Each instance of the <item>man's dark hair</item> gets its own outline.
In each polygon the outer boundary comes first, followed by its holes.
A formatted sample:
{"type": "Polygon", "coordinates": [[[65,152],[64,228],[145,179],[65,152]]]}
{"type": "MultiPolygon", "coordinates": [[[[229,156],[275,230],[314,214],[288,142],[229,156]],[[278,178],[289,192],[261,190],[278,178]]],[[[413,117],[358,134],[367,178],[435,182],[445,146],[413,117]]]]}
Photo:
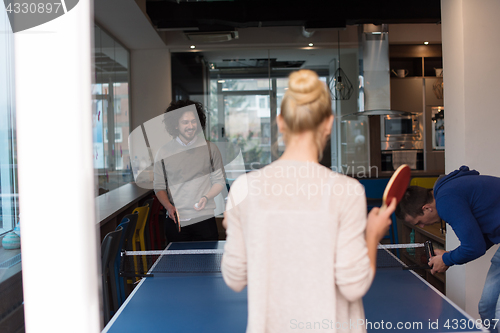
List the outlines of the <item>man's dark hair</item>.
{"type": "Polygon", "coordinates": [[[426,204],[430,203],[434,200],[433,195],[433,190],[417,186],[409,186],[402,199],[396,209],[396,216],[400,219],[404,220],[407,214],[411,216],[411,217],[415,217],[419,215],[423,215],[422,207],[426,204]]]}
{"type": "MultiPolygon", "coordinates": [[[[202,103],[196,101],[188,100],[179,100],[171,102],[167,109],[166,108],[165,114],[178,109],[184,107],[191,105],[195,105],[201,128],[197,128],[196,135],[201,131],[205,131],[206,121],[206,117],[204,107],[202,103]]],[[[164,122],[166,127],[167,132],[174,138],[178,136],[179,132],[177,127],[180,119],[184,113],[175,112],[168,116],[168,123],[165,118],[164,122]]]]}

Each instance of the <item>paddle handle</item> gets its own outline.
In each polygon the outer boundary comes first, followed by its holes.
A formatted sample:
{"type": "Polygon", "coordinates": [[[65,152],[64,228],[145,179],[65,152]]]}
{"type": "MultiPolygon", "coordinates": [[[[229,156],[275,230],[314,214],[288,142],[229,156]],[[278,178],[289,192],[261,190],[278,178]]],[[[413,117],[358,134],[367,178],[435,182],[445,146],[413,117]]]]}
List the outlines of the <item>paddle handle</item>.
{"type": "MultiPolygon", "coordinates": [[[[387,200],[383,200],[382,205],[380,208],[380,211],[383,211],[387,209],[388,207],[388,205],[387,200]]],[[[397,198],[393,197],[389,203],[389,205],[392,201],[393,200],[397,200],[395,199],[397,198]]]]}

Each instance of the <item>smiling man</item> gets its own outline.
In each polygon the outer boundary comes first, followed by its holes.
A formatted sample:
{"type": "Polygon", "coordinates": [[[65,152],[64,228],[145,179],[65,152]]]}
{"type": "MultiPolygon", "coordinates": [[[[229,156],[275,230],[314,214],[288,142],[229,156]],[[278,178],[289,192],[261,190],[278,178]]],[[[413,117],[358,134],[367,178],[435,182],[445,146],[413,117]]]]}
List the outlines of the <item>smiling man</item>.
{"type": "MultiPolygon", "coordinates": [[[[438,180],[432,190],[410,185],[396,211],[397,217],[413,225],[423,227],[444,220],[452,227],[460,241],[460,246],[449,252],[437,249],[435,251],[436,255],[430,259],[429,264],[432,268],[431,272],[445,272],[451,265],[464,264],[480,257],[493,245],[500,243],[500,178],[482,175],[466,166],[463,166],[438,180]]],[[[492,259],[479,305],[479,312],[483,320],[500,319],[500,248],[492,259]]]]}
{"type": "Polygon", "coordinates": [[[216,145],[206,141],[203,132],[205,128],[206,117],[201,103],[189,100],[173,101],[166,110],[164,121],[167,131],[173,138],[159,150],[155,159],[154,174],[154,187],[156,195],[169,214],[165,224],[166,230],[166,237],[169,242],[178,241],[191,241],[218,240],[218,232],[214,212],[216,205],[214,199],[225,187],[225,174],[221,155],[216,145]],[[179,217],[179,221],[174,217],[179,217]]]}

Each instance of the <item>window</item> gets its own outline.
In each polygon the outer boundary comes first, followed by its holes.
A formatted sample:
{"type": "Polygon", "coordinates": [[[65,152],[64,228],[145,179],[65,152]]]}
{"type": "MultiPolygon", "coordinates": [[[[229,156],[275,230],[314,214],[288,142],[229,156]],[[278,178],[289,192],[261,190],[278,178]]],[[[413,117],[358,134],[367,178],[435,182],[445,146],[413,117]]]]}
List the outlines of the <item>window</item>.
{"type": "Polygon", "coordinates": [[[95,81],[92,89],[93,93],[94,167],[97,173],[99,189],[112,190],[133,180],[130,165],[128,139],[130,125],[129,104],[129,52],[112,37],[99,27],[95,25],[94,71],[95,75],[95,81]],[[109,136],[107,132],[114,133],[114,136],[109,136]]]}
{"type": "MultiPolygon", "coordinates": [[[[0,36],[0,235],[13,229],[18,219],[18,201],[17,180],[16,135],[15,105],[14,94],[14,66],[13,59],[14,55],[13,44],[13,33],[2,33],[0,36]]],[[[2,10],[0,13],[0,26],[5,27],[4,31],[11,31],[6,13],[2,10]]]]}
{"type": "Polygon", "coordinates": [[[122,128],[118,127],[119,128],[115,128],[115,142],[117,143],[121,143],[123,141],[122,136],[122,128]]]}
{"type": "Polygon", "coordinates": [[[267,103],[268,99],[266,97],[260,96],[259,99],[259,108],[262,109],[266,109],[268,108],[268,104],[267,103]]]}
{"type": "MultiPolygon", "coordinates": [[[[210,85],[209,103],[215,108],[211,110],[209,121],[211,130],[210,139],[217,141],[217,137],[212,135],[214,127],[221,126],[221,115],[224,115],[223,121],[226,138],[237,150],[241,150],[246,170],[250,170],[264,166],[272,162],[273,158],[272,154],[273,144],[277,149],[275,159],[284,152],[285,146],[282,134],[278,132],[275,144],[272,137],[272,126],[276,127],[271,111],[271,97],[275,97],[277,101],[276,106],[276,115],[280,114],[281,102],[288,84],[288,76],[270,79],[272,80],[252,79],[248,78],[227,80],[211,79],[210,85]],[[267,90],[263,90],[264,84],[267,84],[267,90]],[[218,107],[222,105],[222,110],[219,111],[218,107]]],[[[321,80],[326,83],[326,76],[320,76],[321,80]]]]}
{"type": "MultiPolygon", "coordinates": [[[[122,134],[122,128],[119,127],[114,129],[115,133],[114,141],[115,143],[119,143],[123,141],[122,134]]],[[[105,130],[104,142],[107,143],[108,141],[108,128],[103,129],[105,130]]]]}

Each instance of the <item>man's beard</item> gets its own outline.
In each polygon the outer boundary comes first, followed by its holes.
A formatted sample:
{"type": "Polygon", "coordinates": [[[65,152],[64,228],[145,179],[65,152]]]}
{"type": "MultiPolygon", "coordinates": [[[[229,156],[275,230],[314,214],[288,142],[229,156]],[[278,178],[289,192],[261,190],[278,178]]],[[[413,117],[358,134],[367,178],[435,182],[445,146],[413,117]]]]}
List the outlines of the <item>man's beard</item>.
{"type": "Polygon", "coordinates": [[[180,135],[185,141],[189,142],[193,140],[195,136],[196,132],[196,130],[191,130],[193,131],[185,131],[182,133],[180,133],[180,135]]]}

